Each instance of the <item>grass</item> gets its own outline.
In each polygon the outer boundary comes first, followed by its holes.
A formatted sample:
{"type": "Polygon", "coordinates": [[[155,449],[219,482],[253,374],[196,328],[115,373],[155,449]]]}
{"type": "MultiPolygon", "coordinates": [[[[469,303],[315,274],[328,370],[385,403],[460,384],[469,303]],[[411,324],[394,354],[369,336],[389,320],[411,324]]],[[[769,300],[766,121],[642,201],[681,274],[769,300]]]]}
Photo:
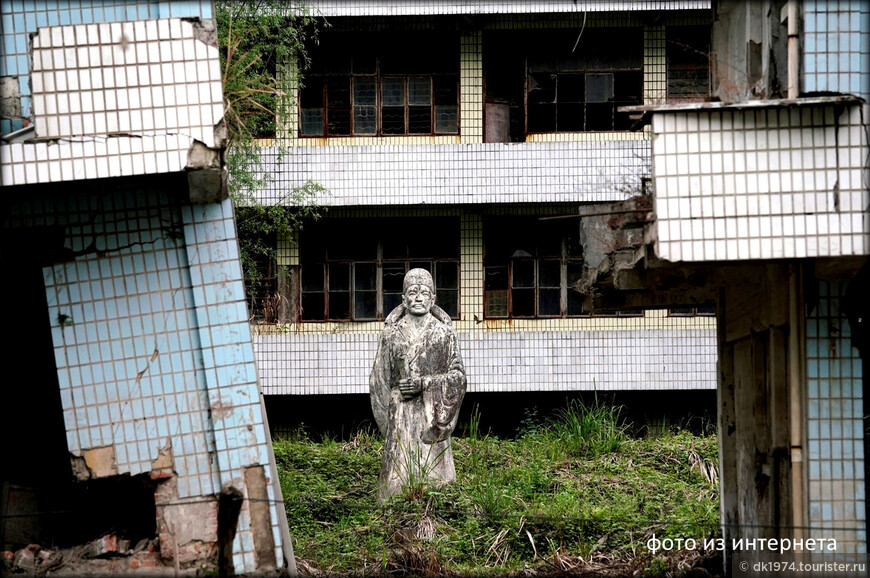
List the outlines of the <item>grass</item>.
{"type": "Polygon", "coordinates": [[[627,573],[639,568],[649,575],[674,571],[676,562],[648,554],[644,545],[654,532],[659,537],[702,539],[719,530],[716,436],[696,436],[684,431],[646,439],[633,439],[619,423],[619,410],[605,406],[572,404],[547,419],[531,419],[517,439],[499,439],[479,432],[479,413],[476,409],[466,437],[452,439],[458,480],[448,486],[423,488],[380,507],[376,499],[382,441],[369,431],[361,431],[348,443],[327,439],[314,442],[303,433],[274,443],[290,528],[300,569],[307,572],[364,575],[444,574],[497,576],[531,570],[556,573],[597,563],[627,564],[627,573]]]}

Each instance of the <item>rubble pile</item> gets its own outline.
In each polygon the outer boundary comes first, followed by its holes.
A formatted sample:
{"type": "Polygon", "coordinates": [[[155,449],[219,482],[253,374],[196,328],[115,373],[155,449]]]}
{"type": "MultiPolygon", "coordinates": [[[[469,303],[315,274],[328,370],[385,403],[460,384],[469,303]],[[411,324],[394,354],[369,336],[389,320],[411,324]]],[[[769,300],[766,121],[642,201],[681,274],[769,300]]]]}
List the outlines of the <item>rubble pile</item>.
{"type": "Polygon", "coordinates": [[[67,548],[47,548],[37,544],[31,544],[16,551],[3,551],[0,555],[1,573],[46,576],[115,575],[130,572],[142,573],[152,569],[154,573],[165,573],[166,569],[161,558],[156,539],[143,539],[131,547],[130,541],[113,534],[107,534],[84,545],[67,548]]]}

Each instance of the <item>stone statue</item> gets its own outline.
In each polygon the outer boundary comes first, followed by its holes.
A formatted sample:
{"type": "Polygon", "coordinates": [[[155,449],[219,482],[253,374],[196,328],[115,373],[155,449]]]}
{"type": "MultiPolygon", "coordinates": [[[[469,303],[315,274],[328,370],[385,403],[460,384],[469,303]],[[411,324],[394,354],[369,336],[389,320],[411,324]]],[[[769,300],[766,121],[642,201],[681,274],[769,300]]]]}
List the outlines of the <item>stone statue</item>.
{"type": "Polygon", "coordinates": [[[449,316],[435,304],[435,291],[432,276],[423,268],[409,270],[404,278],[402,304],[394,309],[386,318],[370,380],[370,398],[375,419],[385,440],[380,477],[379,499],[383,500],[404,490],[427,482],[442,483],[456,480],[450,437],[456,425],[460,406],[466,390],[466,376],[457,341],[449,316]]]}

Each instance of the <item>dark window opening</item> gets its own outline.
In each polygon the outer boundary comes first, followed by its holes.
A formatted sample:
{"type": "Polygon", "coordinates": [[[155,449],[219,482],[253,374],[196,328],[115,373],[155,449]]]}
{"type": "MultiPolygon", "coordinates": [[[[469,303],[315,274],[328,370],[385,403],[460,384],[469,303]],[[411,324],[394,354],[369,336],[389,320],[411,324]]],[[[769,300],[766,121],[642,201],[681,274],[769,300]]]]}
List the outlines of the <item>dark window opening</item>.
{"type": "Polygon", "coordinates": [[[487,221],[484,228],[484,315],[489,318],[535,318],[562,317],[582,314],[582,296],[572,288],[572,283],[577,281],[582,273],[583,255],[576,226],[559,226],[527,218],[494,218],[487,221]]]}
{"type": "Polygon", "coordinates": [[[301,321],[356,321],[383,320],[393,309],[401,304],[402,286],[405,273],[411,268],[422,267],[432,273],[436,288],[436,303],[453,318],[459,318],[459,221],[454,218],[411,218],[357,221],[353,219],[329,219],[304,228],[300,242],[301,256],[301,321]]]}
{"type": "Polygon", "coordinates": [[[510,142],[523,141],[527,134],[540,133],[629,130],[632,123],[627,114],[617,111],[620,106],[642,104],[643,78],[643,33],[640,27],[624,28],[586,28],[580,36],[576,30],[517,31],[494,31],[486,34],[484,41],[485,103],[506,107],[507,114],[501,113],[496,121],[506,126],[486,128],[494,135],[508,134],[510,142]]]}
{"type": "Polygon", "coordinates": [[[708,99],[710,88],[710,26],[666,27],[667,47],[666,51],[667,63],[667,88],[669,101],[704,101],[708,99]]]}

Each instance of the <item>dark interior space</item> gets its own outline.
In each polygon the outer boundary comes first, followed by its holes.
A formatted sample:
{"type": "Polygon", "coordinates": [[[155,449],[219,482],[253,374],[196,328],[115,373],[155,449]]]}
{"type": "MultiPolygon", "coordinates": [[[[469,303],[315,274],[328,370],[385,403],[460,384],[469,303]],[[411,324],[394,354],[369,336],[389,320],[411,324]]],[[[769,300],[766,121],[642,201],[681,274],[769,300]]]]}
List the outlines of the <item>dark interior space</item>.
{"type": "Polygon", "coordinates": [[[0,416],[0,439],[4,440],[4,465],[0,470],[0,545],[5,550],[14,550],[32,543],[48,547],[62,547],[85,543],[111,531],[131,540],[155,536],[154,485],[148,476],[116,476],[106,479],[74,482],[65,428],[42,267],[59,261],[63,245],[63,229],[59,227],[34,227],[28,230],[3,230],[0,260],[4,281],[0,293],[9,306],[6,313],[7,327],[14,328],[0,352],[4,368],[2,412],[0,416]]]}
{"type": "Polygon", "coordinates": [[[0,260],[4,281],[0,293],[7,304],[6,320],[14,332],[0,350],[4,369],[3,410],[0,419],[0,439],[4,440],[4,466],[0,475],[2,486],[0,490],[0,542],[15,544],[58,539],[60,533],[54,530],[54,519],[68,508],[68,497],[72,488],[72,481],[51,332],[41,267],[49,263],[63,241],[57,229],[45,227],[19,231],[4,231],[0,260]]]}
{"type": "MultiPolygon", "coordinates": [[[[546,418],[573,400],[589,405],[596,403],[621,406],[620,416],[636,435],[654,434],[668,429],[683,428],[695,433],[712,434],[716,427],[716,390],[658,390],[657,391],[577,392],[468,393],[464,399],[455,435],[462,436],[466,434],[474,411],[479,413],[479,432],[506,438],[515,436],[527,425],[546,418]]],[[[334,439],[349,440],[360,428],[375,428],[368,394],[345,394],[341,395],[275,395],[265,396],[268,418],[274,439],[296,434],[301,427],[313,440],[327,435],[334,439]]]]}

